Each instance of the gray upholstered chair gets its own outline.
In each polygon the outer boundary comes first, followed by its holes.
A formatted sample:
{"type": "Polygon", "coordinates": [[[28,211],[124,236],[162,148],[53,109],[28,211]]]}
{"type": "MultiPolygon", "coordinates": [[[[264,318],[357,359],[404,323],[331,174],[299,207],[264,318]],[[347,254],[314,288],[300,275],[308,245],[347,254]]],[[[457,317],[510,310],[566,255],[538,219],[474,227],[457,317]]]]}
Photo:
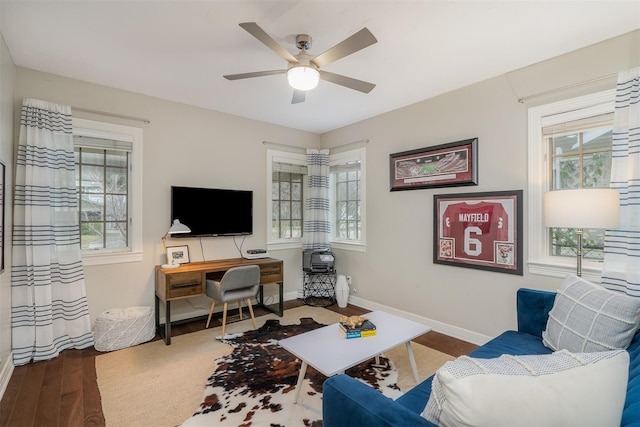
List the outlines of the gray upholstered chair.
{"type": "Polygon", "coordinates": [[[240,319],[242,319],[242,300],[246,299],[249,311],[255,328],[257,327],[252,307],[251,300],[257,293],[260,281],[260,267],[255,265],[230,268],[225,274],[220,281],[210,280],[206,280],[206,295],[213,299],[210,309],[206,327],[209,327],[210,322],[216,301],[220,301],[224,303],[223,311],[222,330],[222,337],[224,337],[226,324],[228,301],[237,301],[240,315],[240,319]]]}

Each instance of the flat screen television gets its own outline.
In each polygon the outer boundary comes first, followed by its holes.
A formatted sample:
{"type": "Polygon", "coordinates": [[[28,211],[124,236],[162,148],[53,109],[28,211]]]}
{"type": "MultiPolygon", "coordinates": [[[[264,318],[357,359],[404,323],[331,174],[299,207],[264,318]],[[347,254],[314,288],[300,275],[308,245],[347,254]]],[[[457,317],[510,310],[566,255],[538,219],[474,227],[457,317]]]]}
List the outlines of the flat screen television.
{"type": "Polygon", "coordinates": [[[253,191],[171,186],[171,224],[175,218],[190,228],[192,233],[171,235],[174,237],[202,237],[248,235],[252,234],[253,228],[253,218],[252,211],[253,191]]]}

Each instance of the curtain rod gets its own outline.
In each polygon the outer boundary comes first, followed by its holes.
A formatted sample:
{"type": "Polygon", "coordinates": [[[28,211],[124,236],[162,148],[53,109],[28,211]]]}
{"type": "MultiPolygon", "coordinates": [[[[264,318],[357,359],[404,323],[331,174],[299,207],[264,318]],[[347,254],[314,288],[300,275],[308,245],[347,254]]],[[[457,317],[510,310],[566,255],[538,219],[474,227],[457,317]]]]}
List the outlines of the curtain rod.
{"type": "Polygon", "coordinates": [[[262,141],[262,144],[267,145],[272,145],[281,146],[285,147],[298,149],[302,150],[306,150],[306,147],[295,146],[293,145],[282,143],[268,141],[264,140],[266,141],[262,141]]]}
{"type": "Polygon", "coordinates": [[[369,141],[369,139],[363,139],[355,141],[346,143],[332,147],[332,149],[340,148],[351,145],[361,143],[367,144],[369,141]]]}
{"type": "MultiPolygon", "coordinates": [[[[296,146],[288,144],[275,142],[268,141],[264,141],[261,143],[265,144],[281,146],[292,148],[300,149],[302,150],[306,150],[306,148],[304,147],[296,146]]],[[[368,143],[370,139],[363,139],[355,141],[339,145],[331,148],[332,149],[340,148],[346,146],[359,143],[368,143]]]]}
{"type": "Polygon", "coordinates": [[[146,124],[150,124],[151,123],[149,119],[139,117],[124,115],[96,110],[78,107],[71,106],[71,109],[84,112],[101,115],[112,117],[119,118],[127,119],[142,122],[146,124]]]}
{"type": "Polygon", "coordinates": [[[585,81],[568,85],[553,89],[545,91],[532,94],[518,99],[518,103],[524,103],[529,99],[538,97],[573,88],[582,86],[617,77],[617,73],[595,78],[585,81]]]}

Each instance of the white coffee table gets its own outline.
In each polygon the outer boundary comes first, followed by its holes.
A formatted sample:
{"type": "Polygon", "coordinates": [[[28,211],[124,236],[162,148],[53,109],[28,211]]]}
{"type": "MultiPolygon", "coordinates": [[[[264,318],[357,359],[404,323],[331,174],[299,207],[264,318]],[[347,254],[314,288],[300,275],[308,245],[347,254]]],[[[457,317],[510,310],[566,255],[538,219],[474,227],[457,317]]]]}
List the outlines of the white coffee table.
{"type": "Polygon", "coordinates": [[[410,363],[417,384],[419,380],[415,359],[410,344],[411,340],[431,330],[431,327],[394,315],[380,311],[362,314],[376,325],[377,332],[376,336],[362,338],[346,339],[340,331],[337,323],[285,339],[279,341],[279,345],[300,359],[302,363],[296,386],[295,397],[295,402],[297,402],[301,386],[306,373],[307,365],[311,366],[327,377],[342,373],[347,369],[366,361],[402,344],[406,345],[410,363]]]}

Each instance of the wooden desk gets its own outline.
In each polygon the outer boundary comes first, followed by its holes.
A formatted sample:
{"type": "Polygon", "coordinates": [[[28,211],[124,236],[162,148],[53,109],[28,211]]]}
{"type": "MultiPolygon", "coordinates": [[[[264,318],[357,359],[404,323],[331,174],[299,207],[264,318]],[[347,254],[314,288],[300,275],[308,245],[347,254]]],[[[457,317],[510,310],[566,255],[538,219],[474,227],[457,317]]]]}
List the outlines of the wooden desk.
{"type": "Polygon", "coordinates": [[[155,267],[155,317],[156,329],[167,345],[171,345],[171,301],[206,295],[206,279],[220,280],[226,271],[234,267],[250,265],[258,265],[260,269],[260,285],[257,299],[258,305],[282,317],[283,313],[283,261],[272,258],[252,259],[237,258],[189,263],[173,269],[164,269],[159,265],[155,267]],[[278,311],[264,304],[264,291],[263,286],[269,283],[275,283],[279,285],[279,304],[278,311]],[[164,328],[160,323],[160,301],[164,302],[165,310],[165,318],[164,328]]]}

